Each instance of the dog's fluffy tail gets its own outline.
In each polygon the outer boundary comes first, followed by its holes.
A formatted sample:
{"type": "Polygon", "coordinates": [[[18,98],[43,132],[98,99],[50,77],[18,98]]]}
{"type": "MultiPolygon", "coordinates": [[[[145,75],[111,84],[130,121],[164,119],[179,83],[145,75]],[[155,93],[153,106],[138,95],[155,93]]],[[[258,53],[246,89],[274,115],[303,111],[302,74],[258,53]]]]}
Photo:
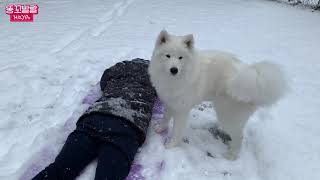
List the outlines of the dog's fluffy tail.
{"type": "Polygon", "coordinates": [[[279,65],[268,62],[260,62],[240,68],[237,74],[228,82],[227,93],[237,100],[252,103],[259,106],[268,106],[273,104],[279,100],[284,94],[287,89],[287,83],[286,78],[284,73],[279,65]]]}

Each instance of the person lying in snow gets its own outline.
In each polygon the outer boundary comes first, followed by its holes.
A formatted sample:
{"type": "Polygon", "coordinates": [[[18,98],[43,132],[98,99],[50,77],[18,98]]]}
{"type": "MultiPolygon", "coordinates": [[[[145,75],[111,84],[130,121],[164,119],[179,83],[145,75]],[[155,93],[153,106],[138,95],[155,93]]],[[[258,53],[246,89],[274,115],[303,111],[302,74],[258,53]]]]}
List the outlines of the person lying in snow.
{"type": "Polygon", "coordinates": [[[126,178],[129,172],[131,164],[138,149],[145,141],[146,134],[152,114],[152,108],[157,97],[155,89],[153,88],[149,79],[148,70],[149,61],[141,59],[134,59],[134,60],[120,62],[113,66],[105,70],[101,78],[100,85],[103,96],[91,106],[88,109],[77,121],[76,128],[68,137],[62,149],[53,163],[52,163],[33,178],[33,180],[64,180],[75,179],[80,173],[90,162],[96,158],[98,159],[95,177],[95,180],[122,180],[126,178]]]}

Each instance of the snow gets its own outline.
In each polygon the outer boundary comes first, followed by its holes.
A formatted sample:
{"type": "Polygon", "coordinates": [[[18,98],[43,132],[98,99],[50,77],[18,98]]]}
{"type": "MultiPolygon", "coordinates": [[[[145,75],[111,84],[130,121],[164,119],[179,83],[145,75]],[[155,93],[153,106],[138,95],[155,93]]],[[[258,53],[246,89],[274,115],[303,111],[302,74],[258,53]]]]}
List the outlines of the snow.
{"type": "Polygon", "coordinates": [[[318,0],[278,0],[276,1],[283,2],[294,5],[301,4],[307,6],[309,6],[315,8],[319,8],[320,6],[320,1],[318,0]]]}
{"type": "MultiPolygon", "coordinates": [[[[150,59],[157,33],[165,27],[170,33],[179,34],[195,33],[195,46],[199,48],[211,48],[229,51],[237,55],[245,62],[251,63],[266,60],[282,65],[290,80],[291,89],[284,99],[270,109],[262,109],[251,118],[245,130],[245,139],[240,157],[236,162],[226,161],[221,155],[227,148],[221,141],[215,139],[204,129],[216,120],[211,108],[203,110],[194,109],[190,116],[190,127],[187,132],[189,144],[185,143],[180,147],[168,150],[163,147],[163,138],[150,129],[147,140],[136,160],[144,166],[143,173],[147,180],[162,179],[171,180],[206,179],[265,180],[320,180],[320,126],[319,117],[320,113],[319,48],[320,16],[319,12],[269,1],[253,0],[219,0],[213,1],[203,0],[169,1],[155,0],[149,1],[135,0],[83,1],[85,0],[45,1],[32,1],[40,6],[39,14],[34,17],[35,23],[10,23],[9,18],[4,12],[0,14],[0,103],[0,179],[15,180],[24,173],[26,169],[32,165],[45,166],[44,162],[52,160],[61,147],[67,135],[74,127],[74,123],[87,107],[82,101],[86,95],[97,83],[104,69],[119,61],[137,57],[150,59]],[[208,151],[213,157],[207,156],[208,151]]],[[[92,163],[79,179],[93,179],[95,163],[92,163]]],[[[11,1],[0,2],[1,9],[11,1]]]]}
{"type": "MultiPolygon", "coordinates": [[[[124,118],[132,122],[134,122],[134,118],[146,118],[145,114],[141,113],[143,112],[132,110],[132,108],[130,106],[124,99],[120,98],[110,98],[106,101],[101,102],[97,102],[93,108],[90,108],[87,113],[96,112],[102,109],[103,111],[104,106],[106,106],[105,108],[113,114],[124,118]]],[[[131,102],[135,102],[134,101],[131,101],[131,102]]],[[[136,102],[138,102],[139,101],[135,101],[136,102]]]]}

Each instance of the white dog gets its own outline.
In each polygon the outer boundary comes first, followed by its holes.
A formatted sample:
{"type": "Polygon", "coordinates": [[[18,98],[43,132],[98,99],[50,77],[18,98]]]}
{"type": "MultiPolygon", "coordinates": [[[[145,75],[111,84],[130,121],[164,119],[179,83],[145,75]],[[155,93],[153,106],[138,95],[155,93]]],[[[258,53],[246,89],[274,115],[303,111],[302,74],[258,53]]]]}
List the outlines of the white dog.
{"type": "Polygon", "coordinates": [[[163,29],[157,39],[149,68],[149,72],[152,83],[165,106],[165,111],[164,120],[159,124],[154,127],[157,132],[161,132],[167,128],[169,120],[173,117],[174,121],[172,134],[170,140],[166,142],[166,147],[173,147],[179,144],[183,136],[186,125],[188,115],[193,106],[200,104],[203,101],[211,101],[214,105],[218,120],[223,129],[231,136],[230,149],[225,155],[226,159],[236,159],[242,145],[242,132],[245,125],[249,118],[259,106],[267,106],[276,102],[284,94],[286,87],[286,83],[284,75],[279,66],[266,62],[262,62],[249,65],[242,63],[233,55],[225,52],[217,51],[200,51],[194,48],[194,40],[193,35],[179,36],[170,35],[163,29]]]}

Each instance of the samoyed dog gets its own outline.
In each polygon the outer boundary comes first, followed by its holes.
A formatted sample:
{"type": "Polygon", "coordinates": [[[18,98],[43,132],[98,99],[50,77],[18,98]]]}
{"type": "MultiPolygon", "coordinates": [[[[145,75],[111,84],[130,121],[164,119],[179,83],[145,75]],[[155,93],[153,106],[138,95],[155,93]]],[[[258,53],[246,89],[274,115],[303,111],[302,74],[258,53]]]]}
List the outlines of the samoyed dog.
{"type": "Polygon", "coordinates": [[[168,148],[177,146],[181,142],[187,122],[188,115],[191,109],[203,101],[211,101],[214,106],[220,126],[231,136],[229,151],[223,155],[228,159],[236,159],[241,148],[243,129],[251,115],[261,106],[270,106],[279,100],[286,90],[286,82],[284,74],[278,65],[268,62],[260,62],[249,65],[241,62],[233,55],[229,53],[215,50],[204,51],[195,49],[193,35],[177,36],[171,35],[163,29],[157,38],[150,65],[149,70],[150,79],[165,107],[164,119],[158,124],[154,126],[156,132],[161,132],[167,128],[169,120],[173,118],[173,128],[171,138],[164,144],[168,148]]]}

